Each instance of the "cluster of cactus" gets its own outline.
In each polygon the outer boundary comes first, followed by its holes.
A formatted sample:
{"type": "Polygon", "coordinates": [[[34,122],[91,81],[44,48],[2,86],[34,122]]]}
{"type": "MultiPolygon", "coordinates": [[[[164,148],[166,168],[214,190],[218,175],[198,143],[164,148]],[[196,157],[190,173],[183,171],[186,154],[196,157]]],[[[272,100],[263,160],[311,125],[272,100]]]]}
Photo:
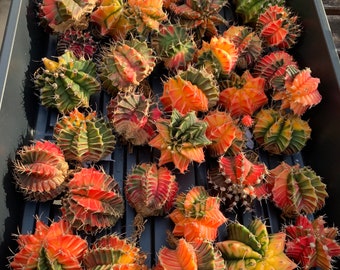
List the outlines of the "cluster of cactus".
{"type": "Polygon", "coordinates": [[[231,4],[224,0],[42,0],[38,7],[41,24],[58,37],[57,61],[42,58],[43,65],[34,74],[34,83],[39,92],[42,106],[57,108],[59,114],[53,132],[54,142],[39,142],[18,152],[19,159],[14,164],[16,182],[29,200],[48,201],[62,195],[61,218],[65,220],[49,228],[37,220],[34,235],[18,235],[19,252],[11,258],[10,266],[15,269],[79,269],[83,266],[87,269],[146,269],[145,256],[137,245],[144,228],[144,218],[167,215],[174,224],[171,236],[172,248],[160,248],[155,270],[174,269],[294,269],[299,264],[305,269],[316,266],[331,269],[331,257],[339,256],[340,249],[335,240],[336,230],[324,228],[321,217],[313,223],[298,218],[299,226],[286,226],[286,232],[269,234],[265,224],[259,219],[252,220],[247,227],[236,222],[228,225],[228,238],[224,241],[216,240],[220,226],[228,221],[219,208],[251,210],[255,200],[270,199],[286,216],[294,218],[300,214],[312,214],[323,207],[327,195],[326,186],[311,168],[282,164],[269,172],[265,164],[246,155],[260,148],[274,155],[294,154],[301,150],[311,136],[311,128],[302,117],[306,111],[322,100],[318,91],[319,79],[312,77],[310,68],[301,68],[287,51],[296,43],[301,31],[297,16],[284,5],[284,0],[234,0],[231,4]],[[121,187],[111,176],[102,170],[84,167],[101,161],[113,152],[116,143],[115,134],[134,147],[153,147],[157,162],[136,164],[126,176],[121,187]],[[134,223],[135,231],[131,239],[123,239],[116,234],[104,236],[93,243],[90,250],[79,236],[70,236],[71,228],[87,235],[113,227],[124,214],[124,196],[136,213],[134,223]],[[177,195],[181,182],[176,180],[175,173],[186,174],[192,162],[200,164],[207,160],[207,188],[199,185],[177,195]],[[93,97],[100,92],[105,103],[103,115],[92,110],[93,97]],[[234,25],[230,27],[221,14],[230,7],[236,7],[234,25]],[[161,83],[161,92],[151,89],[158,78],[161,83]],[[284,254],[286,235],[291,239],[284,254]],[[307,233],[299,227],[307,225],[307,233]],[[68,161],[74,168],[70,173],[68,161]],[[301,256],[296,250],[303,251],[301,256]]]}

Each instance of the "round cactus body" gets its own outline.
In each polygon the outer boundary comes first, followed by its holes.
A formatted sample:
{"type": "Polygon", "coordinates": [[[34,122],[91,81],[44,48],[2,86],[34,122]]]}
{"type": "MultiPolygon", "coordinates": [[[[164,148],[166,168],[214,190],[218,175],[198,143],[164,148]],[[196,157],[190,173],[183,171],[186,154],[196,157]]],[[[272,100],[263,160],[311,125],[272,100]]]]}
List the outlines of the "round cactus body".
{"type": "Polygon", "coordinates": [[[79,236],[73,234],[69,224],[63,220],[56,222],[52,222],[50,226],[45,225],[42,221],[37,220],[35,224],[35,230],[34,234],[19,234],[17,241],[19,245],[19,251],[12,257],[10,264],[11,269],[15,269],[19,270],[24,269],[45,269],[58,270],[69,269],[80,270],[82,269],[81,262],[84,254],[87,250],[87,242],[79,236]]]}
{"type": "Polygon", "coordinates": [[[72,227],[78,230],[82,230],[88,233],[94,233],[105,228],[114,226],[119,219],[124,215],[124,201],[121,195],[120,195],[118,183],[110,176],[103,171],[96,170],[95,168],[82,168],[79,172],[75,173],[73,177],[68,184],[68,191],[67,195],[63,200],[62,214],[65,219],[69,221],[72,227]]]}
{"type": "Polygon", "coordinates": [[[63,33],[65,31],[70,28],[85,29],[87,28],[88,24],[87,16],[92,12],[96,5],[97,0],[47,0],[43,0],[39,7],[39,15],[42,25],[51,29],[55,32],[63,33]]]}
{"type": "Polygon", "coordinates": [[[171,78],[166,82],[164,84],[164,89],[163,94],[160,99],[164,106],[164,111],[171,111],[174,109],[178,110],[180,113],[185,114],[191,111],[207,111],[217,103],[218,99],[219,91],[217,83],[213,76],[204,69],[196,69],[191,67],[184,71],[180,71],[177,76],[171,78]]]}
{"type": "Polygon", "coordinates": [[[235,68],[237,63],[239,53],[237,48],[231,40],[222,36],[215,36],[211,38],[210,43],[203,41],[202,47],[197,53],[197,66],[204,67],[210,72],[217,78],[221,77],[226,76],[232,72],[235,68]]]}
{"type": "Polygon", "coordinates": [[[244,210],[250,210],[254,198],[261,199],[268,195],[264,186],[264,178],[268,173],[265,163],[260,163],[256,164],[247,159],[244,153],[240,153],[234,157],[221,157],[219,160],[219,170],[213,169],[209,172],[209,183],[211,191],[210,193],[221,198],[222,201],[228,206],[228,210],[233,210],[235,206],[240,205],[246,208],[244,210]]]}
{"type": "Polygon", "coordinates": [[[231,26],[223,33],[223,37],[230,39],[235,46],[239,50],[239,55],[237,61],[237,67],[241,69],[246,69],[254,65],[260,56],[262,51],[262,42],[258,35],[253,31],[251,27],[243,26],[231,26]]]}
{"type": "Polygon", "coordinates": [[[112,235],[107,235],[100,238],[95,242],[90,249],[84,256],[83,262],[87,270],[106,269],[128,269],[143,270],[147,270],[147,266],[145,265],[145,261],[146,257],[135,244],[136,243],[131,243],[115,234],[110,234],[112,235]]]}
{"type": "Polygon", "coordinates": [[[29,200],[44,201],[53,199],[59,195],[65,188],[65,181],[68,174],[68,169],[69,167],[60,148],[52,142],[46,141],[38,141],[34,144],[29,146],[25,146],[18,152],[19,158],[14,163],[14,171],[16,182],[20,189],[29,200]]]}
{"type": "Polygon", "coordinates": [[[253,133],[255,139],[263,149],[273,154],[291,154],[299,152],[305,145],[311,134],[311,129],[306,121],[302,120],[299,116],[291,114],[283,114],[282,112],[272,109],[263,109],[255,115],[255,123],[253,133]]]}
{"type": "Polygon", "coordinates": [[[67,116],[66,115],[60,118],[56,124],[54,130],[54,136],[56,139],[57,144],[63,152],[66,160],[72,160],[80,162],[97,162],[113,152],[115,145],[115,138],[108,123],[105,122],[103,118],[97,118],[95,112],[90,112],[87,116],[76,109],[67,116]]]}
{"type": "Polygon", "coordinates": [[[244,143],[244,134],[242,130],[238,127],[233,119],[229,113],[215,110],[216,111],[211,111],[204,117],[203,121],[207,123],[206,136],[212,143],[207,146],[207,150],[212,157],[216,157],[221,156],[228,152],[229,153],[236,154],[240,152],[244,143]]]}
{"type": "Polygon", "coordinates": [[[142,145],[147,144],[150,140],[155,135],[156,131],[155,121],[161,116],[161,112],[151,98],[147,98],[144,94],[129,92],[120,92],[115,98],[111,99],[107,107],[107,116],[115,130],[125,141],[129,142],[133,145],[142,145]]]}
{"type": "Polygon", "coordinates": [[[118,91],[124,91],[132,87],[132,88],[136,86],[151,73],[155,65],[155,58],[153,55],[153,50],[149,48],[146,42],[142,42],[136,39],[128,40],[121,43],[113,43],[108,47],[103,50],[101,63],[99,69],[99,74],[106,91],[113,95],[116,95],[118,91]]]}
{"type": "Polygon", "coordinates": [[[240,76],[234,73],[232,74],[231,78],[227,82],[227,88],[221,91],[219,98],[219,102],[224,108],[228,110],[233,117],[237,117],[245,115],[251,115],[257,110],[267,103],[268,99],[265,93],[265,79],[260,77],[255,78],[251,75],[249,71],[247,70],[240,76]]]}
{"type": "Polygon", "coordinates": [[[165,67],[171,70],[186,69],[187,67],[193,60],[196,49],[196,46],[192,36],[183,28],[179,25],[170,24],[168,25],[161,25],[159,32],[155,33],[152,37],[152,45],[155,50],[161,59],[164,61],[165,67]]]}
{"type": "Polygon", "coordinates": [[[256,30],[261,38],[265,41],[265,45],[270,47],[275,46],[282,49],[289,49],[296,43],[296,39],[300,36],[301,28],[297,21],[297,16],[292,16],[289,10],[283,6],[273,5],[268,7],[263,11],[258,18],[256,24],[256,30]]]}
{"type": "Polygon", "coordinates": [[[62,56],[58,57],[58,62],[56,62],[47,58],[43,58],[45,68],[40,68],[35,72],[34,81],[36,87],[40,92],[40,97],[42,105],[49,107],[55,107],[62,113],[67,113],[78,107],[89,107],[90,96],[100,91],[100,84],[96,77],[96,65],[91,60],[77,59],[71,51],[66,51],[62,56]]]}
{"type": "Polygon", "coordinates": [[[195,240],[200,241],[205,240],[212,241],[216,240],[218,227],[227,221],[227,219],[220,211],[220,198],[210,196],[203,186],[195,186],[186,193],[182,193],[177,196],[175,204],[175,210],[169,214],[170,219],[176,224],[172,232],[174,236],[183,237],[190,242],[195,240]]]}
{"type": "Polygon", "coordinates": [[[285,229],[288,239],[286,245],[286,254],[297,263],[299,263],[301,269],[305,270],[314,268],[314,267],[322,269],[333,269],[333,259],[340,256],[340,244],[337,239],[338,233],[338,228],[334,227],[325,227],[326,220],[321,216],[311,221],[305,216],[300,215],[296,219],[294,224],[286,226],[285,229]]]}
{"type": "Polygon", "coordinates": [[[176,110],[172,111],[171,119],[165,119],[161,118],[157,120],[156,124],[158,133],[149,143],[149,145],[158,149],[162,152],[159,161],[160,166],[169,162],[173,162],[176,168],[183,174],[188,167],[191,161],[195,161],[199,163],[203,162],[205,160],[204,156],[203,147],[210,144],[212,142],[204,135],[208,124],[198,119],[193,111],[183,116],[176,110]]]}
{"type": "Polygon", "coordinates": [[[295,217],[301,213],[308,214],[312,214],[324,206],[326,197],[328,197],[328,193],[326,191],[326,185],[322,182],[321,177],[317,176],[313,170],[307,167],[301,167],[297,165],[292,166],[284,162],[279,165],[270,171],[269,176],[267,180],[270,187],[270,193],[272,194],[272,198],[276,206],[280,208],[285,216],[290,217],[295,217]]]}

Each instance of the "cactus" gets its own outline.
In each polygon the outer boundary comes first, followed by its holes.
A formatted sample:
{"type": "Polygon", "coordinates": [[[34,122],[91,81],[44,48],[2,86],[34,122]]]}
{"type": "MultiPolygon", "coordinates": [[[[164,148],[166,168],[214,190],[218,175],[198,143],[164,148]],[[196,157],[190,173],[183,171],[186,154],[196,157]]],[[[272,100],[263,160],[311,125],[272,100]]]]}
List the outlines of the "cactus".
{"type": "Polygon", "coordinates": [[[166,2],[164,5],[173,15],[175,21],[179,20],[179,22],[184,29],[194,30],[195,34],[196,40],[200,40],[204,37],[212,37],[218,34],[218,29],[217,31],[216,25],[227,25],[227,21],[219,14],[220,10],[227,4],[227,0],[216,0],[212,1],[208,0],[187,0],[183,1],[171,1],[171,3],[167,3],[168,1],[163,1],[166,2]]]}
{"type": "Polygon", "coordinates": [[[98,6],[91,14],[90,20],[96,24],[100,28],[99,32],[101,36],[109,36],[117,40],[124,39],[126,35],[133,27],[129,22],[128,18],[125,15],[126,6],[122,0],[101,0],[98,6]]]}
{"type": "Polygon", "coordinates": [[[273,154],[291,154],[296,153],[304,147],[311,134],[311,129],[306,121],[302,120],[299,116],[291,114],[285,114],[282,112],[272,109],[263,109],[255,115],[255,121],[253,133],[255,139],[263,149],[273,154]]]}
{"type": "Polygon", "coordinates": [[[196,46],[192,35],[190,34],[178,24],[166,24],[160,26],[159,32],[156,32],[152,37],[151,43],[157,54],[164,62],[166,68],[173,70],[182,69],[186,69],[187,67],[193,60],[196,49],[196,46]]]}
{"type": "Polygon", "coordinates": [[[109,125],[103,118],[98,118],[95,112],[89,112],[88,114],[82,113],[76,109],[68,115],[65,115],[59,119],[54,128],[54,135],[57,144],[63,152],[66,160],[72,160],[80,162],[97,162],[113,152],[115,145],[115,138],[109,125]]]}
{"type": "Polygon", "coordinates": [[[142,145],[147,144],[150,140],[155,135],[156,131],[155,121],[161,116],[161,112],[151,98],[147,98],[143,93],[128,92],[120,92],[115,98],[111,99],[107,107],[107,116],[116,132],[126,141],[134,145],[142,145]]]}
{"type": "Polygon", "coordinates": [[[224,155],[226,153],[236,154],[240,152],[244,143],[244,134],[242,130],[238,126],[229,113],[215,110],[210,112],[204,117],[203,121],[207,123],[206,136],[212,143],[206,147],[211,157],[216,157],[224,155]]]}
{"type": "Polygon", "coordinates": [[[162,152],[159,161],[160,166],[169,162],[173,162],[175,166],[182,174],[186,171],[191,161],[193,161],[200,163],[204,161],[204,156],[203,147],[211,143],[206,137],[205,133],[207,126],[205,122],[198,120],[194,112],[191,112],[185,115],[181,115],[177,110],[173,110],[170,119],[159,118],[156,123],[158,134],[149,143],[149,145],[158,149],[162,152]]]}
{"type": "Polygon", "coordinates": [[[62,217],[70,223],[73,228],[84,231],[88,233],[95,233],[103,229],[114,226],[119,219],[123,216],[124,210],[124,201],[121,195],[120,195],[118,183],[109,175],[102,170],[98,170],[94,168],[82,168],[80,171],[76,172],[68,184],[68,190],[67,195],[63,198],[62,217]]]}
{"type": "Polygon", "coordinates": [[[257,60],[260,56],[262,51],[262,42],[258,35],[253,31],[251,27],[243,26],[236,26],[232,25],[223,33],[223,37],[229,39],[235,46],[238,49],[239,53],[236,66],[241,69],[246,69],[252,67],[257,60]]]}
{"type": "Polygon", "coordinates": [[[273,5],[266,8],[260,15],[257,20],[256,25],[256,30],[261,38],[261,39],[265,41],[265,45],[271,47],[275,46],[281,49],[288,49],[292,47],[296,42],[297,38],[300,36],[301,28],[297,21],[297,16],[293,16],[288,8],[283,6],[273,5]]]}
{"type": "Polygon", "coordinates": [[[336,238],[338,235],[338,229],[335,227],[325,227],[326,222],[321,215],[312,221],[305,216],[301,215],[296,218],[295,224],[286,226],[285,229],[288,239],[286,245],[286,254],[297,263],[298,263],[302,270],[312,269],[314,267],[326,270],[334,268],[332,264],[335,257],[340,257],[340,244],[336,238]]]}
{"type": "Polygon", "coordinates": [[[221,251],[222,255],[226,262],[228,269],[250,269],[259,270],[263,269],[282,270],[291,270],[296,268],[297,266],[294,262],[290,260],[284,252],[286,234],[282,232],[271,234],[269,236],[265,223],[257,218],[252,220],[248,226],[241,225],[240,223],[232,223],[228,225],[228,236],[227,240],[221,241],[216,243],[217,248],[221,251]]]}
{"type": "Polygon", "coordinates": [[[174,77],[172,77],[164,83],[164,89],[163,94],[160,98],[165,111],[172,111],[174,108],[183,114],[187,114],[191,111],[209,111],[207,110],[217,104],[219,91],[217,83],[213,76],[204,69],[198,69],[191,67],[185,71],[181,71],[174,77]]]}
{"type": "Polygon", "coordinates": [[[57,50],[57,55],[63,55],[67,51],[72,52],[75,57],[79,59],[83,58],[87,60],[92,59],[97,49],[98,44],[93,38],[90,33],[91,32],[69,29],[59,35],[58,38],[56,52],[57,50]]]}
{"type": "Polygon", "coordinates": [[[177,196],[175,204],[175,208],[169,215],[170,219],[176,224],[172,232],[174,236],[183,237],[189,242],[197,240],[200,241],[205,240],[212,241],[216,240],[218,227],[227,221],[227,218],[219,211],[220,201],[218,197],[214,197],[210,196],[205,188],[201,186],[195,186],[186,193],[182,193],[177,196]]]}
{"type": "Polygon", "coordinates": [[[294,66],[288,66],[287,69],[286,75],[284,79],[284,89],[273,94],[273,99],[281,101],[281,110],[288,109],[292,110],[295,114],[300,116],[305,113],[307,109],[318,104],[322,98],[318,90],[318,85],[320,82],[320,80],[311,76],[311,70],[308,68],[301,70],[296,69],[294,66]]]}
{"type": "Polygon", "coordinates": [[[18,186],[21,192],[23,192],[28,199],[39,201],[45,201],[53,199],[59,195],[65,188],[65,184],[69,166],[68,165],[60,148],[50,141],[37,141],[36,143],[28,146],[24,146],[18,153],[19,158],[14,161],[14,175],[18,186]]]}
{"type": "Polygon", "coordinates": [[[260,77],[254,78],[247,69],[240,77],[235,73],[232,74],[229,80],[227,80],[227,87],[221,91],[219,98],[219,104],[221,105],[230,112],[231,116],[236,117],[247,115],[251,115],[257,110],[267,103],[268,99],[265,93],[265,79],[260,77]]]}
{"type": "Polygon", "coordinates": [[[58,62],[51,60],[47,58],[43,58],[45,68],[42,67],[37,70],[34,75],[34,82],[36,87],[40,92],[40,97],[42,105],[49,107],[55,107],[62,113],[67,113],[78,107],[89,107],[90,96],[100,91],[100,83],[96,78],[96,65],[91,60],[77,59],[71,51],[66,51],[62,56],[58,57],[58,62]]]}
{"type": "Polygon", "coordinates": [[[255,198],[261,199],[267,196],[266,195],[264,184],[264,179],[268,172],[265,164],[261,163],[255,164],[248,160],[242,152],[234,157],[221,157],[219,160],[219,170],[213,169],[209,171],[209,186],[212,188],[210,193],[221,198],[222,202],[228,206],[228,210],[233,210],[234,207],[240,205],[249,211],[252,203],[255,198]]]}
{"type": "Polygon", "coordinates": [[[202,48],[197,51],[197,66],[206,68],[210,72],[217,78],[229,75],[235,68],[237,63],[239,54],[238,50],[233,42],[228,38],[221,36],[215,36],[211,38],[210,43],[203,41],[202,48]]]}
{"type": "Polygon", "coordinates": [[[79,236],[73,234],[68,223],[63,220],[57,222],[53,222],[48,226],[38,219],[35,225],[35,230],[34,234],[21,234],[17,235],[17,241],[19,245],[19,251],[11,258],[10,265],[11,269],[43,269],[60,270],[67,269],[80,270],[82,269],[81,262],[83,256],[87,249],[87,242],[79,236]]]}
{"type": "Polygon", "coordinates": [[[291,166],[283,161],[282,163],[270,171],[267,181],[269,186],[271,186],[270,191],[274,203],[283,211],[283,215],[290,217],[295,217],[301,213],[308,214],[312,214],[324,206],[326,197],[328,197],[326,190],[326,185],[322,182],[321,177],[317,176],[315,172],[311,168],[305,167],[301,167],[298,165],[291,166]]]}
{"type": "Polygon", "coordinates": [[[134,242],[129,242],[128,240],[121,237],[116,234],[109,235],[103,236],[95,241],[88,252],[84,256],[83,262],[87,270],[104,269],[126,269],[147,270],[147,266],[145,265],[145,261],[146,257],[136,245],[134,242]]]}
{"type": "Polygon", "coordinates": [[[118,91],[125,91],[130,88],[138,86],[142,80],[146,78],[152,71],[155,65],[155,58],[153,55],[153,50],[149,48],[146,42],[142,42],[134,38],[133,39],[120,42],[111,43],[107,48],[103,48],[102,59],[99,66],[99,75],[102,81],[102,85],[107,92],[114,96],[116,95],[118,91]]]}
{"type": "Polygon", "coordinates": [[[92,12],[96,5],[97,0],[43,0],[39,5],[39,17],[43,26],[50,29],[55,32],[62,33],[70,28],[85,29],[88,27],[88,23],[87,16],[92,12]]]}

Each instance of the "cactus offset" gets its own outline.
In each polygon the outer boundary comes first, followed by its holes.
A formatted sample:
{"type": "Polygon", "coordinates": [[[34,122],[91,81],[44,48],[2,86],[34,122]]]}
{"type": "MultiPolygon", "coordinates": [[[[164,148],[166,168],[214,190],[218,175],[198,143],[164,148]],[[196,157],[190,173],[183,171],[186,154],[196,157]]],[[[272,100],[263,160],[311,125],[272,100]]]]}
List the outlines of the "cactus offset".
{"type": "Polygon", "coordinates": [[[78,236],[73,234],[68,223],[63,220],[57,222],[53,222],[48,226],[38,219],[35,225],[35,230],[34,234],[19,234],[17,237],[17,241],[19,245],[19,251],[11,258],[10,265],[11,269],[42,269],[61,270],[65,269],[80,270],[82,269],[81,262],[83,256],[87,249],[87,242],[78,236]]]}
{"type": "Polygon", "coordinates": [[[115,98],[111,99],[107,107],[107,116],[115,130],[125,141],[129,142],[133,145],[143,145],[148,143],[151,138],[155,136],[156,130],[155,121],[161,116],[161,112],[151,98],[147,98],[144,94],[131,92],[120,92],[115,98]]]}
{"type": "Polygon", "coordinates": [[[63,152],[66,160],[72,160],[80,162],[97,162],[113,152],[115,145],[115,138],[109,125],[103,118],[98,118],[95,112],[89,112],[88,114],[82,113],[76,109],[68,115],[65,115],[59,119],[54,128],[54,136],[58,145],[63,152]]]}
{"type": "Polygon", "coordinates": [[[273,154],[291,154],[296,153],[304,147],[311,134],[311,129],[306,121],[302,120],[299,116],[291,114],[285,114],[282,112],[272,109],[263,109],[255,115],[255,121],[253,133],[255,139],[263,149],[273,154]]]}
{"type": "Polygon", "coordinates": [[[216,105],[218,99],[219,91],[217,83],[213,76],[204,69],[197,69],[190,67],[185,71],[180,71],[175,77],[171,77],[168,81],[164,83],[164,89],[163,94],[160,98],[160,100],[163,104],[165,111],[172,111],[174,108],[183,114],[187,114],[191,111],[208,111],[208,109],[216,105]]]}
{"type": "Polygon", "coordinates": [[[289,49],[296,43],[296,39],[300,36],[301,28],[297,21],[297,16],[292,16],[288,8],[282,6],[275,5],[267,7],[264,12],[260,14],[256,23],[256,30],[259,34],[262,40],[264,40],[265,45],[271,47],[275,46],[281,49],[289,49]]]}
{"type": "Polygon", "coordinates": [[[220,36],[215,36],[211,38],[210,43],[203,41],[202,48],[198,50],[197,55],[197,65],[200,67],[204,67],[210,72],[217,78],[229,75],[235,68],[236,66],[239,54],[238,50],[233,42],[228,38],[220,36]]]}
{"type": "Polygon", "coordinates": [[[288,66],[284,82],[284,89],[273,94],[273,100],[281,100],[281,109],[290,109],[296,114],[300,116],[306,112],[306,110],[320,102],[322,98],[318,90],[318,85],[320,82],[320,80],[311,76],[311,70],[307,68],[303,70],[299,70],[292,66],[288,66]]]}
{"type": "Polygon", "coordinates": [[[166,25],[161,25],[159,31],[155,33],[152,37],[152,46],[155,50],[160,58],[164,61],[165,67],[171,70],[184,69],[193,61],[195,50],[196,52],[196,46],[193,39],[193,36],[190,34],[178,24],[170,24],[166,25]]]}
{"type": "Polygon", "coordinates": [[[88,27],[88,23],[87,16],[92,12],[95,7],[97,0],[43,0],[39,7],[39,17],[43,26],[52,30],[52,31],[62,33],[66,30],[72,27],[79,29],[85,29],[88,27]]]}
{"type": "Polygon", "coordinates": [[[95,241],[91,248],[84,256],[83,262],[87,270],[106,269],[122,269],[147,270],[145,263],[146,256],[142,253],[135,243],[129,241],[115,234],[111,234],[102,237],[95,241]]]}
{"type": "Polygon", "coordinates": [[[322,182],[321,177],[317,176],[313,170],[307,167],[301,167],[298,165],[291,166],[283,161],[280,165],[271,170],[267,180],[270,187],[270,193],[272,194],[272,198],[275,204],[283,211],[283,216],[292,217],[299,215],[301,213],[308,214],[312,214],[316,211],[321,209],[325,205],[325,200],[328,195],[326,191],[326,185],[322,182]]]}
{"type": "Polygon", "coordinates": [[[118,91],[124,91],[132,87],[132,88],[138,86],[142,80],[146,78],[152,71],[155,65],[155,58],[153,55],[153,50],[149,48],[146,42],[142,42],[135,38],[121,42],[111,43],[109,46],[103,49],[102,58],[99,69],[99,75],[102,81],[103,86],[107,92],[113,95],[116,95],[118,91]]]}
{"type": "Polygon", "coordinates": [[[298,216],[294,224],[286,226],[285,229],[288,239],[286,246],[286,254],[297,263],[298,263],[302,270],[306,270],[315,267],[322,269],[333,269],[333,262],[335,257],[340,257],[340,244],[336,238],[338,235],[338,229],[335,227],[326,227],[324,218],[321,216],[311,221],[305,216],[298,216]]]}
{"type": "Polygon", "coordinates": [[[221,105],[230,112],[231,116],[236,117],[247,115],[251,115],[257,110],[267,103],[268,99],[265,93],[265,79],[260,77],[254,78],[247,69],[240,77],[235,72],[231,75],[230,79],[225,82],[227,87],[220,92],[219,100],[219,104],[221,105]]]}
{"type": "Polygon", "coordinates": [[[71,51],[66,51],[62,56],[58,57],[58,62],[51,60],[47,58],[43,58],[45,68],[39,68],[34,75],[34,82],[36,87],[40,92],[40,97],[42,105],[49,107],[55,107],[62,113],[67,113],[78,107],[89,107],[90,96],[100,91],[100,84],[96,77],[96,65],[91,60],[77,59],[71,51]]]}
{"type": "Polygon", "coordinates": [[[264,188],[264,178],[268,173],[267,169],[264,163],[255,164],[248,160],[242,152],[234,157],[221,157],[219,160],[219,170],[213,169],[209,171],[209,184],[211,189],[211,193],[216,196],[219,196],[224,203],[229,207],[228,210],[233,210],[234,207],[240,205],[249,211],[252,203],[255,198],[261,199],[267,195],[263,192],[264,188]]]}
{"type": "Polygon", "coordinates": [[[203,186],[195,186],[186,193],[182,193],[177,196],[175,204],[175,208],[169,215],[170,219],[176,224],[172,232],[174,236],[183,237],[190,242],[195,240],[200,241],[205,240],[212,241],[216,240],[218,227],[227,221],[227,218],[219,211],[220,201],[218,197],[211,197],[203,186]]]}
{"type": "Polygon", "coordinates": [[[158,134],[149,143],[149,145],[158,149],[162,152],[159,161],[160,166],[169,162],[173,162],[175,166],[182,174],[186,171],[191,161],[194,161],[200,163],[204,161],[204,156],[203,147],[210,144],[211,142],[205,135],[207,124],[196,117],[195,112],[191,112],[185,115],[181,115],[177,110],[173,110],[170,120],[161,118],[156,121],[156,123],[158,134]]]}
{"type": "Polygon", "coordinates": [[[29,146],[25,146],[18,152],[19,158],[14,161],[14,173],[17,185],[29,200],[44,201],[53,199],[59,195],[65,188],[65,181],[68,174],[68,163],[66,162],[62,152],[58,146],[51,142],[47,141],[37,141],[36,143],[29,146]]]}
{"type": "Polygon", "coordinates": [[[235,154],[239,153],[242,149],[243,144],[244,140],[244,134],[242,130],[237,126],[235,121],[234,121],[229,113],[215,110],[210,112],[204,117],[203,121],[207,123],[206,136],[212,143],[207,146],[207,150],[212,157],[216,157],[221,156],[228,152],[229,153],[235,154]]]}
{"type": "Polygon", "coordinates": [[[216,25],[227,25],[227,22],[219,13],[223,6],[227,4],[227,0],[216,0],[212,1],[208,0],[187,0],[183,1],[171,1],[171,3],[167,3],[168,1],[163,2],[167,2],[163,5],[170,10],[170,13],[174,15],[173,21],[179,20],[179,22],[184,29],[194,30],[196,39],[199,40],[204,37],[208,37],[209,38],[218,34],[218,29],[217,31],[216,25]]]}
{"type": "Polygon", "coordinates": [[[63,206],[62,208],[63,218],[69,221],[72,227],[78,230],[82,230],[88,233],[94,233],[105,228],[114,226],[119,219],[123,216],[124,210],[124,201],[121,195],[120,195],[118,183],[109,175],[102,170],[97,170],[94,168],[83,168],[78,172],[76,172],[68,184],[68,191],[67,195],[63,200],[63,206]]]}
{"type": "Polygon", "coordinates": [[[133,27],[129,22],[124,13],[126,6],[122,0],[101,0],[98,6],[91,14],[90,20],[96,24],[100,28],[99,31],[100,35],[113,37],[115,39],[120,39],[125,38],[126,35],[133,27]]]}
{"type": "Polygon", "coordinates": [[[59,35],[58,38],[56,52],[57,50],[57,55],[62,55],[68,50],[72,52],[76,58],[81,59],[79,58],[84,58],[87,60],[92,59],[97,49],[97,44],[94,40],[90,33],[91,32],[76,30],[69,29],[59,35]]]}
{"type": "Polygon", "coordinates": [[[262,51],[262,42],[258,35],[250,27],[244,26],[236,26],[232,25],[224,32],[222,37],[230,39],[235,46],[239,50],[239,55],[237,61],[237,67],[241,69],[246,69],[254,65],[260,56],[262,51]]]}

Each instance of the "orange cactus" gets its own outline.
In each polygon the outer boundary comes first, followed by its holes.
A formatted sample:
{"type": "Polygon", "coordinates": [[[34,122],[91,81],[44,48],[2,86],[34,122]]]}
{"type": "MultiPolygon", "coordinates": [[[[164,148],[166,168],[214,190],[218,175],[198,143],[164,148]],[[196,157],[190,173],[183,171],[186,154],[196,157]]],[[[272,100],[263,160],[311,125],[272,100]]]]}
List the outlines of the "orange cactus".
{"type": "Polygon", "coordinates": [[[238,58],[238,50],[232,42],[227,38],[220,36],[215,36],[211,38],[210,43],[208,43],[203,41],[202,48],[197,52],[198,58],[198,65],[203,66],[209,71],[218,77],[221,75],[228,75],[235,68],[238,58]]]}
{"type": "Polygon", "coordinates": [[[212,144],[208,145],[207,148],[211,156],[216,157],[220,156],[224,154],[228,151],[234,153],[234,154],[240,152],[242,148],[244,135],[242,131],[236,124],[228,112],[216,111],[210,111],[203,120],[208,124],[207,128],[206,133],[207,138],[212,141],[212,144]]]}
{"type": "Polygon", "coordinates": [[[217,228],[228,220],[219,210],[220,205],[220,201],[218,197],[211,197],[207,192],[203,186],[196,186],[187,193],[179,194],[176,200],[176,208],[169,216],[171,220],[176,224],[173,230],[173,234],[176,236],[183,237],[188,241],[201,240],[207,240],[214,241],[217,236],[217,228]]]}
{"type": "Polygon", "coordinates": [[[292,68],[295,74],[287,76],[285,83],[285,90],[276,92],[273,97],[274,100],[282,100],[281,109],[285,109],[289,108],[296,114],[300,116],[305,113],[306,110],[311,107],[314,106],[320,102],[322,98],[318,90],[319,78],[315,78],[311,76],[311,69],[307,68],[301,71],[296,69],[292,68]]]}
{"type": "Polygon", "coordinates": [[[246,115],[246,114],[251,115],[258,109],[267,103],[268,101],[267,97],[264,91],[265,89],[265,79],[260,77],[254,78],[248,70],[243,73],[241,77],[235,74],[230,83],[232,87],[228,87],[221,92],[219,102],[222,106],[229,110],[232,116],[235,117],[246,115]]]}

